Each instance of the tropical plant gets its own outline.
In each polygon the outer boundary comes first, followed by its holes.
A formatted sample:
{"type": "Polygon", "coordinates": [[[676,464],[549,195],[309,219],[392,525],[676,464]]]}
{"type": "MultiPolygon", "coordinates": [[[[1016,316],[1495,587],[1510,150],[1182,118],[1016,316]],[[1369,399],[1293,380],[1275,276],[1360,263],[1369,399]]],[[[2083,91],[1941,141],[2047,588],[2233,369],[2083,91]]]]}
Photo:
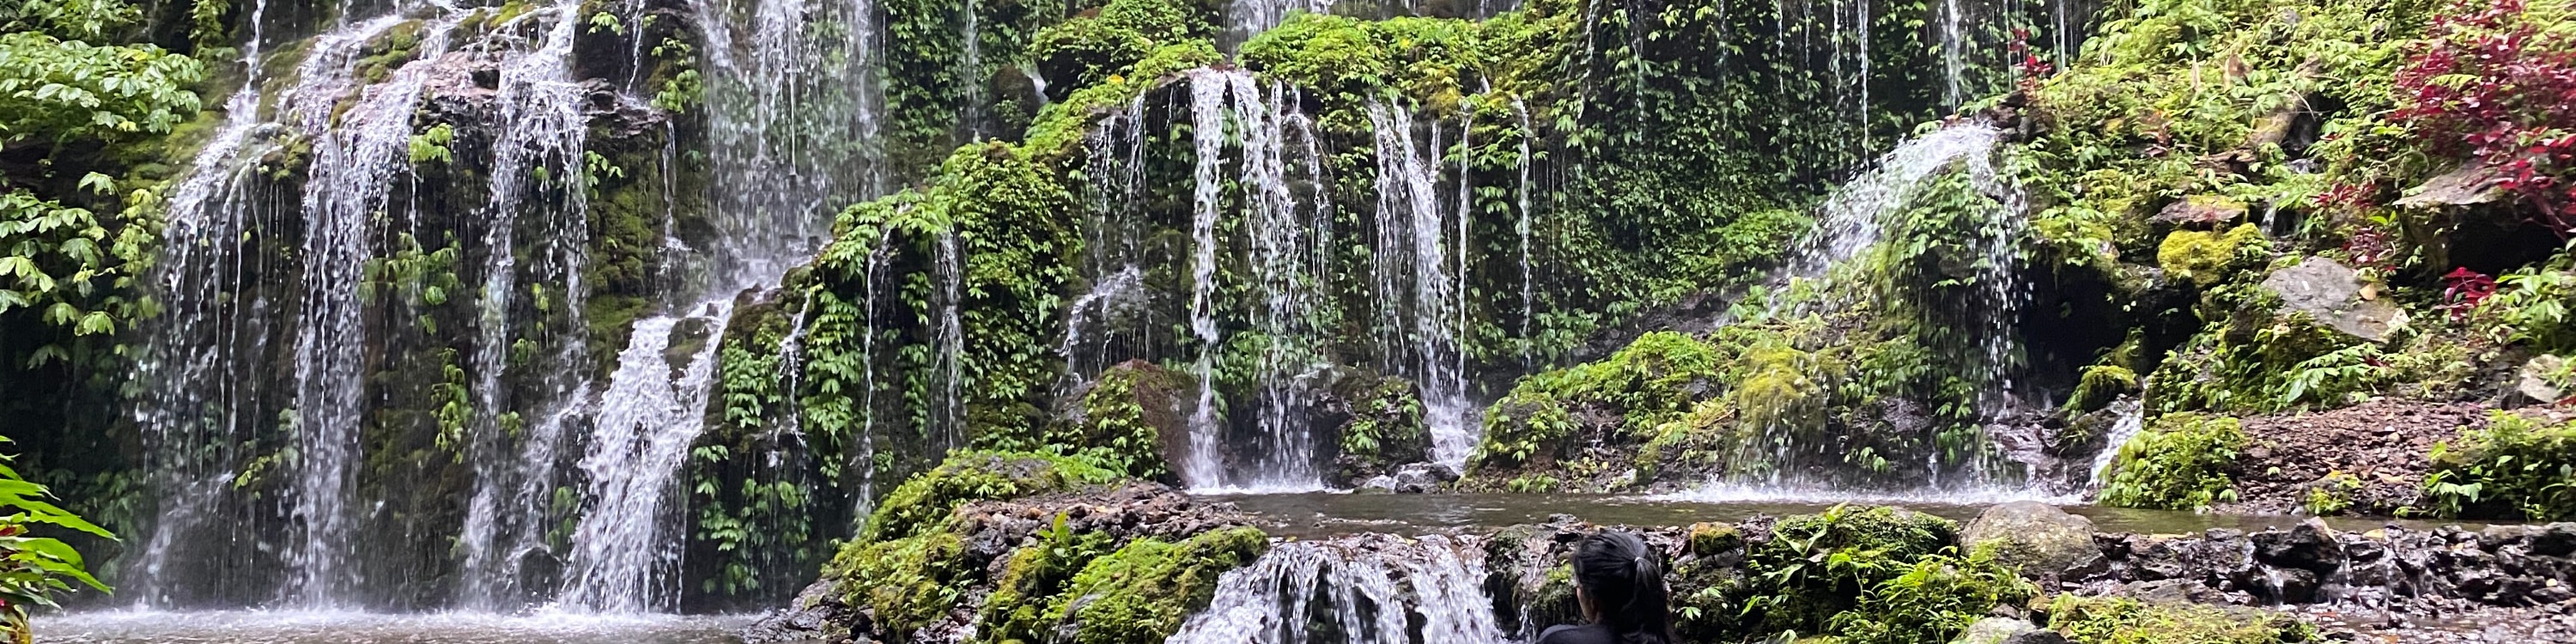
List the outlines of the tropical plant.
{"type": "Polygon", "coordinates": [[[26,480],[8,465],[15,457],[0,454],[0,505],[10,512],[0,516],[0,632],[18,644],[29,644],[33,639],[29,618],[29,607],[56,607],[55,595],[72,590],[75,581],[107,593],[110,588],[88,573],[81,554],[69,544],[55,537],[36,536],[29,531],[39,524],[77,531],[112,540],[112,533],[52,503],[48,488],[26,480]]]}

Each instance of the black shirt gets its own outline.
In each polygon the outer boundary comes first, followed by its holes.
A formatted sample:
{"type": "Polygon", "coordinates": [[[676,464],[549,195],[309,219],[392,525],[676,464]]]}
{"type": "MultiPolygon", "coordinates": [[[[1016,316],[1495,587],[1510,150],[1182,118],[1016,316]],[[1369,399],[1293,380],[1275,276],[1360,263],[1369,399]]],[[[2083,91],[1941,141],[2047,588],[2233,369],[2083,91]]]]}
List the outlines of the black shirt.
{"type": "Polygon", "coordinates": [[[1558,625],[1545,629],[1535,644],[1619,644],[1620,638],[1608,626],[1600,624],[1588,624],[1584,625],[1558,625]]]}

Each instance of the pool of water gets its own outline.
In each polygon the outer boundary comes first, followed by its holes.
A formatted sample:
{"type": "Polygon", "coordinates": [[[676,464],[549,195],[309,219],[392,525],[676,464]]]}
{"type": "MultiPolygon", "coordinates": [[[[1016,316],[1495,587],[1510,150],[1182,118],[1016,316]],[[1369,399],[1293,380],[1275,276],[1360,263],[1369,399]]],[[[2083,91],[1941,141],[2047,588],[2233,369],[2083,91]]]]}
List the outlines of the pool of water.
{"type": "MultiPolygon", "coordinates": [[[[1361,532],[1415,533],[1460,530],[1471,531],[1546,522],[1559,513],[1602,525],[1678,526],[1701,522],[1737,522],[1759,515],[1784,516],[1819,512],[1845,500],[1713,500],[1673,497],[1564,494],[1375,494],[1318,492],[1293,494],[1205,495],[1204,499],[1230,503],[1265,520],[1265,528],[1277,536],[1313,538],[1361,532]]],[[[2089,517],[2102,532],[2191,533],[2213,528],[2253,530],[2294,525],[2306,516],[2221,515],[2061,504],[2066,511],[2089,517]]],[[[1848,502],[1893,504],[1960,521],[1972,519],[1992,503],[1939,499],[1852,499],[1848,502]]],[[[2393,524],[2422,530],[2438,524],[2418,521],[2329,518],[2328,523],[2338,530],[2366,530],[2393,524]]]]}
{"type": "Polygon", "coordinates": [[[187,612],[107,611],[40,617],[35,622],[36,641],[51,643],[111,644],[739,644],[738,632],[754,618],[739,616],[620,615],[551,614],[505,615],[479,613],[390,614],[341,612],[234,611],[187,612]]]}

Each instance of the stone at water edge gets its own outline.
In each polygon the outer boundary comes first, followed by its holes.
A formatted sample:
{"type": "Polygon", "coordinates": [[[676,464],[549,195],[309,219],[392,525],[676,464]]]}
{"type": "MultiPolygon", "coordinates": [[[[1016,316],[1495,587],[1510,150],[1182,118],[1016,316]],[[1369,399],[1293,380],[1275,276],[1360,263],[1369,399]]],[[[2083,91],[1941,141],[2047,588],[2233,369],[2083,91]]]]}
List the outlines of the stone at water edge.
{"type": "Polygon", "coordinates": [[[2244,203],[2223,197],[2210,195],[2193,195],[2169,204],[2151,218],[2156,223],[2202,230],[2220,229],[2227,225],[2244,218],[2249,210],[2244,203]]]}
{"type": "Polygon", "coordinates": [[[2005,617],[1986,617],[1973,623],[1957,638],[1951,644],[2005,644],[2024,634],[2039,630],[2037,626],[2027,621],[2005,617]]]}
{"type": "Polygon", "coordinates": [[[2055,576],[2100,555],[2093,541],[2094,525],[2089,519],[2069,513],[2052,505],[2036,501],[2013,501],[1989,507],[1960,531],[1960,542],[1971,548],[1991,541],[1997,544],[1996,556],[1999,563],[2018,569],[2027,577],[2055,576]]]}
{"type": "Polygon", "coordinates": [[[2408,317],[2404,310],[2384,300],[2366,297],[2357,272],[2335,261],[2320,257],[2311,257],[2297,265],[2274,272],[2261,283],[2264,288],[2280,296],[2284,303],[2281,313],[2306,313],[2325,326],[2370,342],[2384,342],[2393,330],[2405,325],[2408,317]]]}

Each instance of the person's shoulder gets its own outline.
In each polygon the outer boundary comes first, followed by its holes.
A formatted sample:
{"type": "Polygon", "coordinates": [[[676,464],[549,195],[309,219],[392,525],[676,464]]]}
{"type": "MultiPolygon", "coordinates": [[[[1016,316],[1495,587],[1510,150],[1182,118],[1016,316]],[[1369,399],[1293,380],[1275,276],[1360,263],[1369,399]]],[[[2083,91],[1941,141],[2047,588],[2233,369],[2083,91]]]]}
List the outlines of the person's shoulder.
{"type": "Polygon", "coordinates": [[[1556,625],[1543,630],[1534,644],[1612,644],[1617,640],[1609,636],[1607,628],[1597,624],[1584,625],[1556,625]]]}

